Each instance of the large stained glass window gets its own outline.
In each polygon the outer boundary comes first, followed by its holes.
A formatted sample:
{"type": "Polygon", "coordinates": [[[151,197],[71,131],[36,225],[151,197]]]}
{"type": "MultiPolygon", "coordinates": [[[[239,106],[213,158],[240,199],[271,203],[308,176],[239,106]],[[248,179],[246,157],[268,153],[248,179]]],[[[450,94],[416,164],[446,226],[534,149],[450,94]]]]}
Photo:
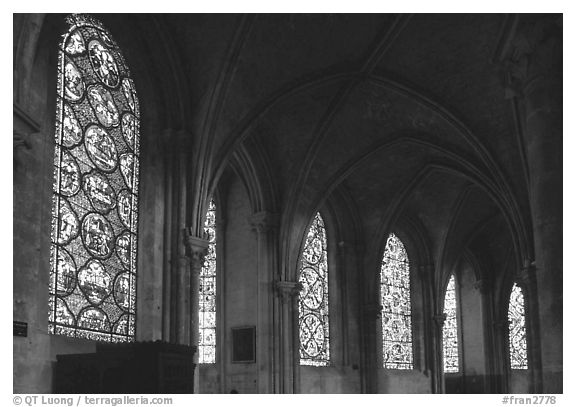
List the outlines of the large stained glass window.
{"type": "Polygon", "coordinates": [[[63,36],[58,56],[57,101],[52,218],[51,267],[49,283],[49,333],[106,341],[132,341],[135,335],[135,318],[139,140],[139,105],[133,81],[118,45],[100,22],[86,15],[70,15],[66,20],[69,26],[68,32],[63,36]]]}
{"type": "Polygon", "coordinates": [[[403,244],[396,235],[390,234],[387,241],[381,267],[381,291],[382,313],[383,355],[383,367],[390,369],[413,369],[412,335],[411,316],[410,284],[409,263],[407,253],[403,244]]]}
{"type": "Polygon", "coordinates": [[[299,275],[299,281],[303,286],[299,299],[299,327],[300,349],[300,361],[301,365],[324,366],[329,365],[330,356],[329,341],[329,318],[328,285],[327,242],[325,227],[322,218],[318,212],[309,227],[303,252],[299,275]]]}
{"type": "Polygon", "coordinates": [[[216,207],[213,200],[210,200],[205,222],[204,229],[208,237],[209,242],[208,249],[200,275],[199,290],[200,290],[199,297],[200,301],[199,306],[199,363],[215,363],[216,337],[216,207]]]}
{"type": "Polygon", "coordinates": [[[448,283],[444,300],[444,313],[446,316],[443,326],[443,348],[444,372],[449,373],[455,373],[459,371],[458,335],[457,319],[456,289],[454,276],[452,275],[448,283]]]}
{"type": "Polygon", "coordinates": [[[509,333],[509,347],[510,367],[513,369],[528,369],[526,332],[525,319],[525,315],[524,296],[521,288],[515,283],[511,292],[508,311],[509,333]]]}

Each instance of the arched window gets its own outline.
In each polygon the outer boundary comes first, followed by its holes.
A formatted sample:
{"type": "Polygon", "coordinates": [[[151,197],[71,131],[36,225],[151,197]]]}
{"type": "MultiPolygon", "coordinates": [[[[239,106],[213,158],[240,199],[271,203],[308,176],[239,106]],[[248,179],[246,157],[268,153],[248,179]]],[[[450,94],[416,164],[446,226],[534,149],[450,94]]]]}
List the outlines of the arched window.
{"type": "Polygon", "coordinates": [[[330,358],[329,339],[329,318],[328,285],[327,242],[325,227],[322,218],[318,212],[309,227],[303,252],[299,274],[299,281],[303,286],[299,299],[299,327],[300,349],[300,361],[301,365],[325,366],[329,365],[330,358]]]}
{"type": "Polygon", "coordinates": [[[456,289],[454,276],[452,275],[448,283],[444,300],[444,312],[446,316],[443,327],[443,348],[444,372],[449,373],[457,373],[459,370],[458,333],[457,316],[456,289]]]}
{"type": "Polygon", "coordinates": [[[383,364],[384,368],[393,369],[413,369],[412,333],[410,289],[410,274],[408,257],[404,245],[396,235],[390,234],[387,241],[381,267],[381,298],[382,308],[383,364]]]}
{"type": "Polygon", "coordinates": [[[524,296],[521,288],[516,284],[514,284],[510,296],[508,311],[509,333],[509,349],[510,365],[511,369],[528,369],[526,332],[525,319],[525,315],[524,296]]]}
{"type": "Polygon", "coordinates": [[[72,15],[66,18],[69,28],[61,43],[58,56],[57,100],[52,217],[51,271],[49,283],[49,333],[107,341],[134,341],[135,331],[136,268],[138,203],[139,155],[139,105],[134,85],[119,47],[100,22],[86,15],[72,15]]]}
{"type": "Polygon", "coordinates": [[[199,290],[200,290],[199,297],[200,301],[199,306],[199,363],[215,363],[216,343],[216,244],[217,240],[216,231],[216,207],[212,198],[209,205],[204,226],[205,233],[207,234],[209,242],[208,249],[200,275],[199,290]]]}

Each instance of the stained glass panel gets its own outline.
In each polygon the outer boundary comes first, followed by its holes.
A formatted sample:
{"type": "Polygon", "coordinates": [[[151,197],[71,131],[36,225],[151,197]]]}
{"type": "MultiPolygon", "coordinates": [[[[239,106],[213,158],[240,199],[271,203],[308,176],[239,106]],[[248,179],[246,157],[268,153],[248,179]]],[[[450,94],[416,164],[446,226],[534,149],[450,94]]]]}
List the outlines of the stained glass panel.
{"type": "Polygon", "coordinates": [[[49,284],[49,333],[107,341],[133,341],[135,334],[136,267],[139,152],[139,116],[138,101],[130,73],[119,48],[100,22],[87,15],[74,14],[66,18],[69,28],[61,43],[58,55],[57,100],[52,217],[51,268],[49,284]]]}
{"type": "Polygon", "coordinates": [[[456,294],[455,279],[453,275],[452,275],[447,286],[444,302],[444,312],[446,316],[443,327],[443,348],[444,372],[449,373],[455,373],[459,371],[458,335],[457,320],[456,294]]]}
{"type": "Polygon", "coordinates": [[[410,287],[409,261],[404,245],[396,235],[390,234],[387,241],[381,267],[381,293],[382,315],[383,351],[383,367],[390,369],[413,369],[412,337],[410,287]]]}
{"type": "Polygon", "coordinates": [[[299,281],[303,287],[299,299],[299,327],[300,349],[300,361],[301,365],[324,366],[329,365],[330,356],[329,341],[329,321],[328,286],[327,241],[324,223],[319,213],[317,213],[308,231],[306,240],[302,255],[302,259],[299,274],[299,281]]]}
{"type": "Polygon", "coordinates": [[[215,363],[216,349],[216,245],[217,241],[216,236],[216,207],[213,200],[210,200],[205,222],[204,229],[209,239],[208,251],[201,271],[199,287],[200,291],[199,298],[199,363],[215,363]]]}
{"type": "Polygon", "coordinates": [[[512,369],[528,369],[527,346],[526,334],[524,296],[521,288],[515,283],[511,292],[508,311],[509,331],[509,341],[510,365],[512,369]]]}

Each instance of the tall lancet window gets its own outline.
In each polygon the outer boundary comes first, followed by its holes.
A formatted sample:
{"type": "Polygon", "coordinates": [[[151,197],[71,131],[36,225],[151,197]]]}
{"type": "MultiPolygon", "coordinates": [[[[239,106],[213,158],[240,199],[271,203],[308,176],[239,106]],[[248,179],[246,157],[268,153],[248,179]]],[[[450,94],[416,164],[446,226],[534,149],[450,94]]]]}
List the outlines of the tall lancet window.
{"type": "Polygon", "coordinates": [[[452,274],[448,283],[445,295],[444,304],[444,312],[446,316],[443,327],[443,348],[444,372],[449,373],[455,373],[459,371],[458,331],[457,322],[457,311],[455,278],[452,274]]]}
{"type": "Polygon", "coordinates": [[[390,234],[387,241],[381,267],[381,291],[382,317],[383,353],[383,367],[389,369],[413,369],[412,337],[409,260],[404,245],[396,235],[390,234]]]}
{"type": "Polygon", "coordinates": [[[324,221],[318,212],[309,227],[303,251],[299,274],[299,281],[302,285],[299,301],[299,327],[300,349],[300,361],[301,365],[328,366],[330,359],[329,336],[328,272],[327,253],[327,241],[324,221]]]}
{"type": "Polygon", "coordinates": [[[216,355],[216,245],[217,241],[216,230],[216,207],[212,198],[209,205],[204,226],[204,229],[209,241],[208,250],[200,275],[199,290],[200,290],[199,297],[200,301],[199,306],[199,363],[215,363],[216,355]]]}
{"type": "Polygon", "coordinates": [[[49,284],[49,333],[113,342],[134,340],[135,332],[136,266],[138,206],[139,152],[139,105],[133,81],[118,44],[100,22],[86,15],[72,15],[66,18],[69,27],[61,42],[58,55],[57,100],[52,218],[51,266],[49,284]]]}
{"type": "Polygon", "coordinates": [[[524,296],[521,288],[515,283],[511,292],[508,310],[509,334],[509,349],[510,365],[511,369],[528,369],[526,332],[525,319],[525,315],[524,296]]]}

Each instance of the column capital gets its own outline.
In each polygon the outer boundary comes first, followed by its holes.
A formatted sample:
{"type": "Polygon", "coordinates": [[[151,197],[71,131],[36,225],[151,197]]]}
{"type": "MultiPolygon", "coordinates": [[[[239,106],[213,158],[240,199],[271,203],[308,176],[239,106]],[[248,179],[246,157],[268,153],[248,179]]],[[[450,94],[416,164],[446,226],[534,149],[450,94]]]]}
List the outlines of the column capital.
{"type": "Polygon", "coordinates": [[[364,318],[367,320],[375,320],[381,317],[382,310],[383,308],[381,304],[377,302],[372,302],[364,304],[364,318]]]}
{"type": "Polygon", "coordinates": [[[208,250],[209,241],[198,237],[193,235],[190,228],[184,228],[183,231],[184,235],[184,239],[185,245],[189,254],[190,259],[193,270],[200,270],[203,264],[204,258],[208,250]]]}
{"type": "Polygon", "coordinates": [[[512,33],[502,47],[502,51],[498,57],[504,69],[505,75],[505,97],[522,97],[529,92],[532,87],[543,80],[548,81],[557,81],[560,86],[562,82],[562,15],[524,15],[517,17],[515,28],[511,29],[512,33]]]}
{"type": "Polygon", "coordinates": [[[435,314],[432,318],[433,321],[437,327],[437,328],[442,329],[445,321],[447,317],[446,313],[441,313],[443,314],[435,314]]]}
{"type": "Polygon", "coordinates": [[[522,286],[526,287],[530,286],[534,283],[536,275],[537,267],[535,266],[535,262],[527,260],[522,267],[516,274],[515,277],[518,283],[522,286]]]}
{"type": "Polygon", "coordinates": [[[276,229],[279,225],[279,219],[278,214],[266,211],[262,211],[253,214],[248,217],[248,221],[253,230],[259,233],[265,233],[272,230],[276,229]]]}
{"type": "Polygon", "coordinates": [[[291,299],[297,297],[303,288],[302,284],[300,282],[286,281],[276,281],[274,284],[277,293],[280,297],[283,303],[287,303],[291,299]]]}
{"type": "Polygon", "coordinates": [[[483,278],[478,280],[473,284],[473,288],[479,291],[482,295],[489,293],[491,288],[491,282],[487,279],[483,278]]]}

